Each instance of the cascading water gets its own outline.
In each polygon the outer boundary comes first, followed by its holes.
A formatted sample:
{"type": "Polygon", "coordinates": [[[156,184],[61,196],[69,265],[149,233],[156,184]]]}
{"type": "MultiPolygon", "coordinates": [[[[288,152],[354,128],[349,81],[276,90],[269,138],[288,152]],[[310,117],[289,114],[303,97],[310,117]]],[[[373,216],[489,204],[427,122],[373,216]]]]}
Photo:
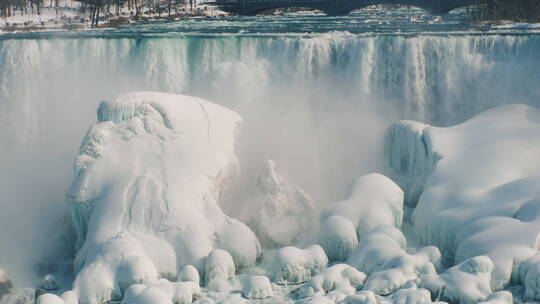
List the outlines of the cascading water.
{"type": "Polygon", "coordinates": [[[95,35],[46,38],[0,39],[0,148],[0,166],[0,204],[14,206],[2,212],[0,220],[13,230],[0,232],[0,264],[13,272],[15,281],[29,282],[23,269],[31,270],[34,262],[46,254],[36,252],[21,254],[21,248],[54,248],[53,240],[62,230],[62,217],[65,211],[64,196],[71,179],[71,165],[81,138],[89,125],[95,121],[95,110],[99,100],[125,91],[155,90],[200,96],[238,111],[246,120],[237,149],[244,176],[249,176],[251,168],[267,157],[276,160],[284,173],[310,193],[320,206],[343,197],[353,178],[364,173],[382,170],[382,136],[388,124],[400,119],[412,119],[442,125],[458,123],[481,111],[500,104],[517,103],[540,105],[540,35],[474,34],[438,34],[422,33],[411,35],[382,34],[374,35],[329,32],[320,34],[212,35],[124,35],[101,38],[95,35]],[[22,241],[13,239],[12,233],[23,233],[22,241]]]}

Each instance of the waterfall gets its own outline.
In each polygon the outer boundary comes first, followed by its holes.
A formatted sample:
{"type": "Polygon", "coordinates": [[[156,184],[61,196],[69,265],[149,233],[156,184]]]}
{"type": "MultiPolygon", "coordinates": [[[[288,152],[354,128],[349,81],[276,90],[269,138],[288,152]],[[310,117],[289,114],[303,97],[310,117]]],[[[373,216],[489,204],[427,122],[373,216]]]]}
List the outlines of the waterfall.
{"type": "MultiPolygon", "coordinates": [[[[0,232],[0,245],[9,244],[0,257],[0,266],[17,259],[21,248],[48,248],[55,233],[45,229],[34,229],[36,225],[58,230],[65,209],[64,195],[71,180],[71,164],[86,128],[95,121],[97,104],[104,98],[126,91],[155,90],[200,96],[238,111],[246,121],[237,148],[243,172],[248,176],[251,167],[267,157],[276,160],[284,173],[311,193],[321,206],[333,200],[342,198],[353,178],[362,174],[382,169],[382,139],[386,126],[399,119],[412,119],[438,125],[449,125],[461,122],[479,112],[501,104],[516,103],[540,105],[540,35],[357,35],[335,32],[315,35],[199,36],[195,35],[128,38],[104,38],[0,39],[0,148],[0,167],[7,169],[0,172],[0,206],[14,206],[0,215],[0,221],[14,227],[12,232],[0,232]],[[13,231],[27,231],[22,244],[14,244],[13,231]]],[[[31,258],[23,259],[17,267],[35,258],[37,253],[32,253],[31,258]]]]}

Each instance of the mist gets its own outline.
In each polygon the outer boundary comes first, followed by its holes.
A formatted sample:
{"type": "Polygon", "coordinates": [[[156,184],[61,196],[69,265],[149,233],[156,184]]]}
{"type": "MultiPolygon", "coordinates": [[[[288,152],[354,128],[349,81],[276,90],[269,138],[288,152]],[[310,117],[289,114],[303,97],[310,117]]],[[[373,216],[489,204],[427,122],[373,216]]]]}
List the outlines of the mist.
{"type": "Polygon", "coordinates": [[[0,40],[0,140],[0,220],[7,229],[0,231],[0,264],[17,286],[35,286],[39,281],[35,264],[56,256],[68,211],[65,195],[72,180],[72,165],[81,140],[89,126],[94,123],[97,105],[103,99],[128,91],[154,90],[199,96],[239,112],[245,121],[236,145],[241,174],[231,204],[241,204],[247,185],[264,158],[277,161],[279,172],[308,192],[320,207],[345,197],[353,180],[363,174],[383,171],[382,142],[386,126],[399,119],[413,119],[443,125],[460,122],[485,109],[504,103],[532,103],[540,98],[539,80],[538,63],[530,60],[540,43],[538,37],[521,38],[498,36],[442,38],[438,37],[368,37],[326,35],[310,37],[242,38],[234,37],[212,38],[72,39],[0,40]],[[510,62],[503,59],[508,52],[517,52],[510,62]]]}

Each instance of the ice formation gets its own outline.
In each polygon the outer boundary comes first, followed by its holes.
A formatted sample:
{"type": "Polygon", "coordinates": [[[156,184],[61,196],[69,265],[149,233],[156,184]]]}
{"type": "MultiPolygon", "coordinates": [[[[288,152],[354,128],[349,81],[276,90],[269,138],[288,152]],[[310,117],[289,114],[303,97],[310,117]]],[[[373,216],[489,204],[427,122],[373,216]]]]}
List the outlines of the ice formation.
{"type": "Polygon", "coordinates": [[[490,258],[485,256],[477,256],[452,267],[445,272],[439,275],[426,275],[421,277],[421,286],[431,291],[435,297],[454,303],[473,304],[486,299],[492,292],[491,285],[491,276],[494,266],[490,258]]]}
{"type": "Polygon", "coordinates": [[[185,282],[194,282],[198,284],[200,284],[200,278],[199,274],[197,270],[194,266],[190,265],[187,265],[183,267],[178,276],[178,281],[185,282]]]}
{"type": "Polygon", "coordinates": [[[248,278],[244,284],[242,292],[244,296],[248,299],[264,299],[273,296],[273,291],[268,277],[260,275],[256,275],[248,278]]]}
{"type": "Polygon", "coordinates": [[[423,191],[413,215],[414,229],[420,243],[434,245],[441,250],[448,263],[456,264],[478,256],[488,256],[494,264],[491,283],[492,290],[500,290],[512,280],[529,287],[527,295],[539,294],[535,282],[539,276],[534,274],[522,276],[518,274],[521,264],[529,257],[537,253],[540,209],[540,163],[537,158],[540,153],[540,113],[538,109],[523,105],[508,105],[489,110],[461,124],[447,128],[425,126],[421,128],[413,123],[401,122],[391,128],[387,136],[387,163],[394,168],[408,168],[402,172],[425,172],[433,168],[423,187],[423,191]],[[408,130],[400,136],[391,135],[400,127],[408,130]],[[432,166],[434,158],[439,160],[432,166]]]}
{"type": "Polygon", "coordinates": [[[326,253],[330,261],[345,261],[354,250],[358,244],[358,238],[355,227],[349,219],[338,215],[330,216],[323,221],[321,225],[319,239],[319,243],[326,253]]]}
{"type": "Polygon", "coordinates": [[[268,271],[273,281],[278,284],[288,285],[291,284],[300,284],[305,282],[315,275],[325,269],[328,263],[328,259],[323,249],[318,245],[312,245],[304,249],[291,246],[284,247],[268,254],[268,256],[263,262],[264,266],[268,271]]]}
{"type": "Polygon", "coordinates": [[[511,293],[507,291],[500,291],[494,293],[488,297],[485,301],[478,302],[478,304],[510,304],[514,303],[512,293],[511,293]]]}
{"type": "Polygon", "coordinates": [[[127,289],[121,303],[122,304],[192,304],[194,297],[194,295],[200,292],[199,286],[194,282],[170,282],[165,279],[161,279],[148,285],[136,284],[132,285],[127,289]]]}
{"type": "MultiPolygon", "coordinates": [[[[237,161],[233,151],[235,137],[241,124],[241,119],[238,114],[199,98],[161,93],[141,92],[124,94],[101,103],[97,111],[98,123],[90,128],[83,141],[75,165],[76,177],[68,194],[73,222],[77,235],[77,253],[75,264],[78,274],[73,287],[80,304],[99,304],[112,299],[119,300],[131,284],[151,284],[161,277],[174,279],[184,265],[193,265],[204,273],[205,257],[215,248],[226,250],[235,264],[247,267],[253,265],[260,252],[258,241],[252,231],[247,226],[225,215],[216,202],[234,179],[237,171],[237,161]]],[[[137,297],[143,298],[158,292],[150,288],[137,297]]],[[[227,263],[225,270],[231,273],[227,263]]]]}
{"type": "Polygon", "coordinates": [[[321,222],[325,223],[325,220],[331,216],[338,215],[349,219],[355,225],[359,237],[380,227],[401,227],[403,216],[403,204],[404,196],[403,192],[398,185],[388,178],[380,174],[373,173],[358,178],[348,199],[338,202],[332,204],[321,213],[321,222]]]}
{"type": "Polygon", "coordinates": [[[205,280],[206,284],[210,284],[212,280],[217,279],[226,281],[234,277],[235,273],[235,265],[233,260],[230,254],[226,251],[219,249],[213,249],[210,253],[206,259],[205,266],[205,280]]]}
{"type": "Polygon", "coordinates": [[[299,187],[291,183],[287,179],[276,172],[276,162],[267,159],[259,170],[259,174],[252,186],[251,195],[248,196],[247,202],[243,205],[243,209],[241,219],[251,227],[252,227],[261,243],[265,247],[280,247],[293,244],[300,237],[302,233],[309,233],[314,223],[316,224],[315,205],[311,197],[299,187]]]}

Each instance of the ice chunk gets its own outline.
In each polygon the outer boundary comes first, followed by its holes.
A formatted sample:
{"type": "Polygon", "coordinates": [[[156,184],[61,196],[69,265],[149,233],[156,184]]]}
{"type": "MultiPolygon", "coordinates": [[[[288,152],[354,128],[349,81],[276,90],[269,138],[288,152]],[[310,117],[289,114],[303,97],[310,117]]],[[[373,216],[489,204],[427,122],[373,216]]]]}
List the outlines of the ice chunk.
{"type": "Polygon", "coordinates": [[[264,299],[273,296],[273,291],[269,280],[267,276],[255,275],[257,276],[252,276],[248,278],[244,284],[242,292],[244,296],[248,299],[264,299]]]}
{"type": "Polygon", "coordinates": [[[292,284],[298,284],[303,283],[310,279],[313,275],[320,273],[328,265],[328,259],[323,249],[318,245],[312,245],[304,249],[290,246],[277,250],[269,255],[270,257],[265,261],[263,261],[265,267],[271,275],[274,282],[285,285],[292,284]]]}
{"type": "Polygon", "coordinates": [[[319,239],[319,243],[326,253],[330,261],[345,261],[354,250],[358,244],[358,239],[355,227],[349,219],[342,216],[334,215],[336,216],[331,216],[325,219],[321,225],[319,239]]]}
{"type": "Polygon", "coordinates": [[[437,298],[454,303],[472,304],[486,299],[492,293],[491,284],[491,276],[494,266],[490,258],[485,256],[478,256],[467,260],[449,269],[445,272],[439,275],[426,275],[421,277],[421,287],[428,289],[437,298]]]}
{"type": "Polygon", "coordinates": [[[156,303],[191,304],[193,301],[193,295],[200,292],[199,286],[194,282],[170,282],[164,279],[162,279],[148,285],[138,284],[134,284],[129,287],[124,294],[124,298],[122,300],[122,304],[127,304],[138,303],[145,304],[156,303]]]}
{"type": "Polygon", "coordinates": [[[192,265],[204,271],[204,259],[214,248],[222,248],[230,252],[235,263],[248,267],[254,264],[261,249],[254,234],[248,227],[224,214],[216,202],[236,177],[237,161],[234,152],[234,141],[241,123],[239,115],[227,109],[195,97],[149,92],[124,94],[101,103],[98,110],[98,123],[90,129],[83,141],[76,166],[76,176],[68,194],[74,226],[77,233],[77,254],[74,267],[79,272],[73,286],[80,304],[96,304],[119,299],[130,284],[139,283],[149,284],[156,279],[158,275],[172,279],[184,265],[192,265]]]}
{"type": "Polygon", "coordinates": [[[289,181],[283,176],[276,172],[276,162],[267,159],[259,170],[259,174],[252,186],[251,194],[244,205],[241,215],[241,219],[252,227],[264,247],[279,247],[293,244],[299,238],[301,234],[309,232],[316,221],[315,210],[315,205],[311,197],[303,190],[289,181]]]}
{"type": "Polygon", "coordinates": [[[217,279],[225,280],[226,281],[232,278],[235,274],[235,265],[233,260],[230,254],[226,251],[219,249],[213,249],[210,253],[206,259],[205,270],[205,281],[208,285],[212,280],[217,279]]]}
{"type": "Polygon", "coordinates": [[[335,215],[346,217],[356,226],[359,237],[380,227],[401,227],[403,216],[403,203],[404,195],[402,189],[391,180],[383,175],[374,173],[363,176],[357,179],[355,183],[352,191],[348,199],[343,201],[337,202],[332,204],[321,213],[321,222],[323,222],[329,217],[335,215]]]}
{"type": "Polygon", "coordinates": [[[536,254],[537,237],[540,226],[537,202],[540,198],[540,163],[537,158],[540,153],[540,113],[538,109],[523,105],[509,105],[489,110],[461,124],[449,128],[422,127],[422,140],[411,140],[407,137],[391,136],[392,143],[387,142],[388,152],[395,159],[391,161],[394,165],[403,153],[407,154],[406,167],[430,168],[417,163],[432,161],[433,157],[416,157],[417,152],[404,152],[425,150],[439,158],[422,188],[424,189],[412,216],[415,233],[420,244],[437,246],[448,263],[458,263],[477,256],[488,256],[494,263],[491,286],[495,290],[501,290],[510,283],[512,277],[519,277],[515,272],[527,257],[536,254]]]}
{"type": "Polygon", "coordinates": [[[416,288],[416,286],[413,286],[409,288],[400,289],[393,293],[384,300],[388,301],[389,303],[398,304],[404,303],[409,304],[419,304],[432,303],[431,299],[431,295],[429,291],[425,289],[421,288],[416,288]]]}

